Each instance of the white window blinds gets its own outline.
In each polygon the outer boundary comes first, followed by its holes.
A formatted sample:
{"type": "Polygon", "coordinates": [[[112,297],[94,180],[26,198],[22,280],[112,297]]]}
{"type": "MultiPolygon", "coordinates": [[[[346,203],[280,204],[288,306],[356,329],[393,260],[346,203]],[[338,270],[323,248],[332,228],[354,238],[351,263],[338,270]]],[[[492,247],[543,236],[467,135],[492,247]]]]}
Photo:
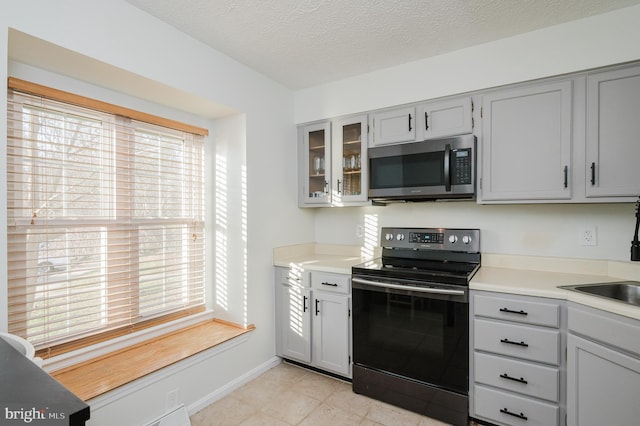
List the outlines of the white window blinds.
{"type": "Polygon", "coordinates": [[[153,319],[169,318],[177,312],[189,313],[200,310],[204,304],[204,202],[203,137],[11,90],[8,97],[7,202],[9,332],[28,338],[39,350],[113,330],[126,329],[153,319]]]}

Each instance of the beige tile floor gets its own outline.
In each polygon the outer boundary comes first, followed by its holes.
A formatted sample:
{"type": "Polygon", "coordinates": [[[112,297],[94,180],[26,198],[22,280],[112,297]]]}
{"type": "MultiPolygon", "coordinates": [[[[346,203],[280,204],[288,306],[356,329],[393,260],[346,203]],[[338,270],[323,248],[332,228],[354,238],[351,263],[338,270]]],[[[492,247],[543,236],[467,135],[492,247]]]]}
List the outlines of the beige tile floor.
{"type": "Polygon", "coordinates": [[[259,377],[193,415],[190,420],[192,426],[233,425],[251,426],[256,425],[310,425],[324,426],[379,425],[400,426],[404,425],[423,426],[445,425],[444,423],[353,393],[349,383],[326,376],[287,363],[283,363],[266,372],[259,377]]]}

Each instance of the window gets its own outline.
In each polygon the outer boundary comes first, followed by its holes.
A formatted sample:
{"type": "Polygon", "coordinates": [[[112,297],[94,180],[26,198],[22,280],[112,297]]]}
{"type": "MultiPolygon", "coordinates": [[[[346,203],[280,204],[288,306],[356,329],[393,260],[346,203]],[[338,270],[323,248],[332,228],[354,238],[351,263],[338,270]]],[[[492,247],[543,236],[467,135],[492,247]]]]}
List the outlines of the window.
{"type": "Polygon", "coordinates": [[[61,345],[81,346],[98,338],[200,311],[204,308],[204,173],[203,136],[126,117],[116,108],[117,114],[79,106],[14,90],[9,90],[7,163],[9,331],[27,338],[45,355],[61,345]]]}

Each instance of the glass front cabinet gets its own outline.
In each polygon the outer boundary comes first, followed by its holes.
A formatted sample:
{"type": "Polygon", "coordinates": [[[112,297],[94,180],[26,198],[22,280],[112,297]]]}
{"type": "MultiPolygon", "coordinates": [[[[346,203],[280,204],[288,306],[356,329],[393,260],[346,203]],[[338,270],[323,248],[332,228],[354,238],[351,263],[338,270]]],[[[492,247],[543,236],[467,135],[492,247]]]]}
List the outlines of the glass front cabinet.
{"type": "Polygon", "coordinates": [[[367,115],[346,118],[331,122],[324,122],[301,127],[300,175],[302,186],[300,196],[300,205],[306,207],[325,206],[360,205],[367,204],[367,115]]]}

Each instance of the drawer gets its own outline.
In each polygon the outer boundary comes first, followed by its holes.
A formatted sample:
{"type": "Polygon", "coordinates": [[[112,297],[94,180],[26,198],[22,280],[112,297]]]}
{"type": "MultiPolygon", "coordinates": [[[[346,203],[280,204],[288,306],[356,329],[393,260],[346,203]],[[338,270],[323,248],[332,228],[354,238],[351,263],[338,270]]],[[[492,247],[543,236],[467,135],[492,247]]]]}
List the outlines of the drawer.
{"type": "Polygon", "coordinates": [[[276,277],[275,279],[277,284],[283,284],[292,286],[305,287],[310,287],[309,278],[309,272],[304,270],[300,268],[293,268],[275,267],[275,273],[276,277]]]}
{"type": "Polygon", "coordinates": [[[504,296],[493,296],[477,294],[474,297],[474,315],[536,325],[560,328],[560,304],[552,301],[547,302],[528,298],[504,296]]]}
{"type": "Polygon", "coordinates": [[[474,395],[475,415],[502,424],[515,425],[540,426],[550,426],[559,425],[559,406],[525,397],[476,385],[474,388],[474,395]]]}
{"type": "Polygon", "coordinates": [[[559,380],[560,376],[558,368],[548,367],[537,364],[481,353],[474,353],[474,382],[486,384],[553,402],[559,402],[559,380]]]}
{"type": "Polygon", "coordinates": [[[474,349],[555,365],[560,365],[560,331],[552,329],[513,324],[475,318],[474,323],[474,349]]]}
{"type": "Polygon", "coordinates": [[[314,289],[339,293],[350,294],[350,275],[320,272],[313,271],[311,274],[311,287],[314,289]]]}

